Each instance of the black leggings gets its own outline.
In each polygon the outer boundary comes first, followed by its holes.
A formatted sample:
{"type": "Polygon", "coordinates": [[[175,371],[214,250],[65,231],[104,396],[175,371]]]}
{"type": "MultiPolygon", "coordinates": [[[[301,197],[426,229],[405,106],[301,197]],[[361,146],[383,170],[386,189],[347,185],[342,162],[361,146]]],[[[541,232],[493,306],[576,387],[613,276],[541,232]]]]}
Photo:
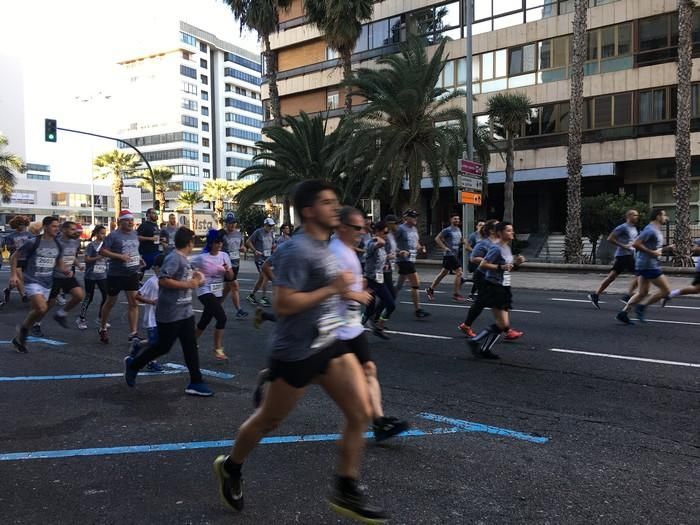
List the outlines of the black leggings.
{"type": "Polygon", "coordinates": [[[81,304],[80,313],[80,319],[86,319],[87,310],[93,300],[96,285],[99,289],[102,297],[98,313],[98,317],[101,317],[101,310],[107,298],[107,280],[105,279],[99,280],[85,279],[85,297],[81,304]]]}
{"type": "Polygon", "coordinates": [[[387,320],[391,315],[395,308],[395,302],[394,297],[385,283],[379,283],[372,279],[367,279],[368,287],[374,292],[375,298],[367,307],[365,314],[367,318],[373,318],[376,310],[376,319],[383,311],[377,308],[377,303],[380,302],[384,312],[385,312],[384,316],[387,320]]]}
{"type": "Polygon", "coordinates": [[[482,312],[485,307],[483,304],[483,297],[482,290],[485,277],[483,272],[479,271],[475,271],[473,274],[474,281],[473,286],[478,293],[475,300],[472,304],[469,310],[464,325],[471,327],[474,322],[482,312]]]}
{"type": "Polygon", "coordinates": [[[203,304],[204,308],[201,318],[197,325],[197,329],[204,331],[210,322],[212,318],[216,318],[216,323],[215,328],[219,330],[225,328],[227,320],[227,316],[221,303],[221,299],[210,293],[199,296],[199,301],[203,304]]]}
{"type": "Polygon", "coordinates": [[[194,315],[189,318],[169,323],[157,323],[158,335],[158,342],[154,345],[149,345],[136,356],[130,365],[130,369],[140,370],[150,362],[169,352],[176,340],[180,340],[181,345],[186,365],[188,369],[192,383],[202,383],[202,376],[199,367],[199,359],[195,331],[194,315]]]}

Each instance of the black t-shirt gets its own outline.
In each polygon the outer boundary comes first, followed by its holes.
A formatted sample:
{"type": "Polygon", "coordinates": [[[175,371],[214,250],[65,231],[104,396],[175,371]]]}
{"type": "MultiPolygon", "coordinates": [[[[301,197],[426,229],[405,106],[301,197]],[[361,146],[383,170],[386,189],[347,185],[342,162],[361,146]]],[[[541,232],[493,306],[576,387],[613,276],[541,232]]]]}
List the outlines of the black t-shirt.
{"type": "MultiPolygon", "coordinates": [[[[144,237],[160,237],[160,229],[157,223],[149,221],[145,221],[137,228],[137,235],[144,237]]],[[[155,241],[139,241],[139,254],[151,254],[159,251],[159,240],[155,241]]]]}

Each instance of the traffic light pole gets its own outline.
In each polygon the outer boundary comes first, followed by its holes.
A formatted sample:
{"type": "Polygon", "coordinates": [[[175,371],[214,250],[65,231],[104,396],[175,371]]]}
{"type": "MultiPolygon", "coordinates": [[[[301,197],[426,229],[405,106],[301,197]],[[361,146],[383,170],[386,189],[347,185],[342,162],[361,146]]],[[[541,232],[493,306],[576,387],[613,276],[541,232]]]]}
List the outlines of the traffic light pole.
{"type": "MultiPolygon", "coordinates": [[[[466,135],[467,154],[468,160],[474,160],[473,121],[472,67],[472,21],[473,17],[472,8],[473,5],[472,0],[464,0],[464,10],[466,22],[466,32],[465,36],[466,44],[466,129],[466,135]]],[[[474,230],[474,217],[473,206],[468,204],[463,204],[463,238],[466,243],[469,235],[474,230]]],[[[463,254],[462,269],[466,272],[468,267],[469,253],[465,248],[463,254]]]]}

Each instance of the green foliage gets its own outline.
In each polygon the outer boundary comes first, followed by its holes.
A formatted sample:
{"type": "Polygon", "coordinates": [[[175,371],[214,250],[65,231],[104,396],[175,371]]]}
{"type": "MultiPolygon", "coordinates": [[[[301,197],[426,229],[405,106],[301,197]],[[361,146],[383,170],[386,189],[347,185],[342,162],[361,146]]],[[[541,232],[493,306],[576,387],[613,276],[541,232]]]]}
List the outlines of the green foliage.
{"type": "Polygon", "coordinates": [[[236,216],[239,222],[239,225],[242,231],[249,233],[260,227],[267,216],[263,207],[261,206],[251,206],[244,208],[239,208],[236,213],[236,216]]]}
{"type": "Polygon", "coordinates": [[[23,161],[18,155],[8,152],[2,151],[8,144],[8,140],[4,135],[0,134],[0,196],[3,202],[9,202],[13,190],[16,184],[16,174],[26,172],[26,167],[23,161]]]}
{"type": "Polygon", "coordinates": [[[279,17],[278,16],[279,10],[288,8],[292,2],[291,0],[224,0],[224,2],[230,6],[235,18],[239,20],[241,32],[246,27],[256,32],[262,37],[269,36],[277,30],[279,17]]]}
{"type": "Polygon", "coordinates": [[[525,95],[521,93],[499,93],[488,98],[487,106],[487,112],[490,118],[496,125],[501,127],[510,134],[514,135],[518,135],[523,124],[529,121],[530,117],[530,107],[532,104],[529,98],[525,95]]]}

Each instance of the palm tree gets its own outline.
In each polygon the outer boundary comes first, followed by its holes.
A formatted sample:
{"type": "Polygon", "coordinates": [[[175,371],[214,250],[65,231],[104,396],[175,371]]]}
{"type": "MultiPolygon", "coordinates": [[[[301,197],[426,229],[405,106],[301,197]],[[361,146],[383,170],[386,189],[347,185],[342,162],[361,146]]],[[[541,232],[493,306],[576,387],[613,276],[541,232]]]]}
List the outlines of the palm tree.
{"type": "Polygon", "coordinates": [[[101,179],[112,178],[112,188],[114,196],[115,207],[115,218],[117,219],[122,206],[122,199],[124,183],[124,179],[131,177],[134,169],[140,164],[140,160],[137,155],[113,150],[97,157],[94,161],[94,165],[102,170],[94,178],[101,179]]]}
{"type": "Polygon", "coordinates": [[[166,205],[166,193],[170,188],[170,184],[174,174],[173,170],[168,167],[156,167],[151,170],[145,170],[139,174],[139,180],[138,184],[141,188],[152,191],[155,189],[154,197],[159,211],[159,216],[164,220],[166,205]]]}
{"type": "MultiPolygon", "coordinates": [[[[462,109],[451,104],[451,100],[466,94],[458,89],[450,93],[446,89],[435,87],[446,60],[443,56],[445,42],[440,43],[429,60],[423,42],[412,36],[398,54],[383,56],[377,62],[379,69],[359,68],[349,82],[353,94],[366,98],[366,107],[352,116],[352,120],[358,127],[357,135],[364,138],[370,157],[371,167],[363,178],[361,194],[373,196],[383,187],[391,197],[394,207],[398,204],[405,178],[408,177],[410,205],[416,208],[420,197],[421,180],[426,173],[433,182],[433,205],[439,197],[440,177],[446,173],[454,176],[456,169],[456,160],[463,150],[467,116],[462,109]],[[457,125],[437,125],[453,122],[457,125]]],[[[355,166],[355,162],[347,158],[345,166],[355,166]]]]}
{"type": "Polygon", "coordinates": [[[214,209],[219,223],[223,224],[224,203],[233,201],[237,194],[251,183],[245,181],[230,181],[222,179],[213,179],[205,182],[203,187],[202,196],[204,200],[214,203],[214,209]]]}
{"type": "Polygon", "coordinates": [[[271,49],[270,40],[270,35],[278,31],[279,21],[279,10],[289,8],[293,0],[224,0],[230,7],[235,17],[239,20],[241,32],[245,26],[256,33],[263,42],[264,48],[263,54],[265,61],[265,73],[268,81],[271,111],[275,124],[279,124],[281,120],[281,112],[279,94],[277,84],[277,53],[271,49]]]}
{"type": "Polygon", "coordinates": [[[186,192],[182,192],[178,198],[178,209],[187,209],[189,214],[189,228],[194,231],[194,209],[196,205],[203,202],[204,200],[201,193],[196,191],[190,191],[186,192]]]}
{"type": "Polygon", "coordinates": [[[506,144],[505,153],[506,162],[504,192],[504,206],[503,221],[513,222],[514,212],[514,142],[524,125],[529,122],[531,102],[527,96],[521,93],[497,94],[488,99],[487,110],[492,126],[502,128],[506,144]]]}
{"type": "Polygon", "coordinates": [[[16,174],[26,172],[26,167],[23,161],[18,155],[8,152],[2,151],[9,143],[7,139],[4,135],[0,134],[0,196],[3,202],[10,202],[12,192],[16,184],[16,174]]]}
{"type": "Polygon", "coordinates": [[[678,0],[678,7],[679,26],[678,31],[678,49],[679,57],[677,69],[678,83],[678,98],[677,125],[675,141],[676,167],[676,184],[674,190],[674,194],[676,201],[676,223],[674,233],[675,255],[673,264],[683,266],[692,266],[693,262],[691,256],[692,242],[690,228],[691,160],[691,95],[693,11],[695,0],[678,0]]]}
{"type": "Polygon", "coordinates": [[[583,259],[581,189],[583,101],[583,90],[584,68],[587,53],[586,36],[588,0],[575,0],[574,7],[573,34],[572,41],[571,90],[567,161],[567,217],[565,231],[565,246],[564,255],[567,263],[581,263],[583,259]]]}
{"type": "Polygon", "coordinates": [[[267,139],[256,143],[260,151],[254,158],[254,164],[244,169],[239,175],[239,179],[251,175],[260,175],[259,179],[238,194],[239,208],[246,208],[259,201],[275,196],[286,196],[295,185],[301,181],[309,179],[322,179],[338,182],[342,171],[333,156],[339,144],[338,138],[343,128],[342,122],[336,130],[327,134],[326,121],[320,116],[310,117],[302,111],[298,117],[285,116],[283,120],[283,126],[272,126],[262,130],[267,139]]]}
{"type": "MultiPolygon", "coordinates": [[[[304,0],[305,9],[308,21],[316,26],[323,34],[327,44],[340,55],[343,68],[343,76],[346,84],[352,76],[351,56],[361,32],[362,23],[372,19],[374,0],[304,0]]],[[[345,101],[346,114],[352,112],[352,94],[346,90],[345,101]]]]}

